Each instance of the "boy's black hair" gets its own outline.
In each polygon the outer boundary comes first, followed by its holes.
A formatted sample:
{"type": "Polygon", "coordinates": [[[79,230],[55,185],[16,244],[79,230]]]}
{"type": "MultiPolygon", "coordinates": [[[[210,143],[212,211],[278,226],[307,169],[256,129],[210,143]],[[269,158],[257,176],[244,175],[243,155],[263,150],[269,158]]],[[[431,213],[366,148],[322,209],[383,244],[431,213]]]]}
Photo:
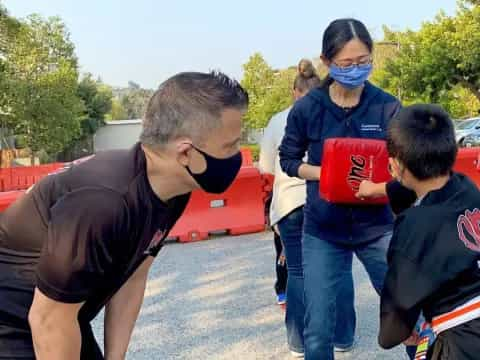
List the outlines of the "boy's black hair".
{"type": "Polygon", "coordinates": [[[446,175],[450,172],[455,162],[458,148],[456,143],[453,124],[448,114],[440,106],[431,104],[419,104],[402,108],[399,112],[390,122],[387,138],[387,145],[389,156],[396,158],[419,180],[424,180],[446,175]]]}

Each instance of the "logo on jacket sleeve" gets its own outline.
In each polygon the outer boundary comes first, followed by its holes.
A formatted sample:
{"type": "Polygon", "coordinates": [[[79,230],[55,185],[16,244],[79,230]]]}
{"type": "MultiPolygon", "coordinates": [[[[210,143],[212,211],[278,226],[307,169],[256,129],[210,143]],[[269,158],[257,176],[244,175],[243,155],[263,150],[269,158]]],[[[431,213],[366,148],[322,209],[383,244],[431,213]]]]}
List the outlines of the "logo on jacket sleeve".
{"type": "Polygon", "coordinates": [[[144,252],[147,253],[147,254],[157,249],[162,246],[163,240],[165,236],[165,231],[158,229],[154,234],[146,251],[144,252]]]}
{"type": "Polygon", "coordinates": [[[382,127],[378,124],[361,124],[360,126],[360,130],[366,132],[381,132],[383,131],[382,127]]]}
{"type": "Polygon", "coordinates": [[[465,213],[459,216],[457,222],[457,227],[460,239],[464,244],[467,248],[473,251],[480,252],[480,211],[477,207],[472,211],[467,209],[465,213]]]}

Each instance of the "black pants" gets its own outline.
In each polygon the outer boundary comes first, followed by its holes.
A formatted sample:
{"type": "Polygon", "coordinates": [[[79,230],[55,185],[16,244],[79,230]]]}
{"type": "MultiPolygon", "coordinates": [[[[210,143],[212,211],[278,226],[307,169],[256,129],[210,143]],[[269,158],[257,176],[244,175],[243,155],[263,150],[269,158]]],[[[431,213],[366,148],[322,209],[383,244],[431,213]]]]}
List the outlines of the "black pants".
{"type": "Polygon", "coordinates": [[[288,278],[287,271],[286,262],[282,265],[279,264],[279,260],[281,255],[283,251],[283,247],[280,236],[274,232],[274,242],[276,253],[276,264],[275,262],[276,270],[276,281],[274,287],[277,295],[286,293],[287,279],[288,278]]]}
{"type": "Polygon", "coordinates": [[[476,319],[440,333],[438,337],[427,353],[427,359],[432,360],[475,360],[480,359],[480,319],[476,319]]]}

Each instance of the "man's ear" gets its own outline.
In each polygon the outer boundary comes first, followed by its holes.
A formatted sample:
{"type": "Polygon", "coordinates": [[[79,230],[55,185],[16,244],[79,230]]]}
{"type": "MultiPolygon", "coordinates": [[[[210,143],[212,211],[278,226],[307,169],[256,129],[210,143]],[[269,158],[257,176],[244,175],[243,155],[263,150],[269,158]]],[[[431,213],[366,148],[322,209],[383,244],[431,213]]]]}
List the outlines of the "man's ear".
{"type": "Polygon", "coordinates": [[[174,146],[178,162],[182,165],[185,166],[189,165],[190,161],[191,152],[192,148],[191,142],[192,141],[183,139],[181,140],[177,140],[174,146]]]}

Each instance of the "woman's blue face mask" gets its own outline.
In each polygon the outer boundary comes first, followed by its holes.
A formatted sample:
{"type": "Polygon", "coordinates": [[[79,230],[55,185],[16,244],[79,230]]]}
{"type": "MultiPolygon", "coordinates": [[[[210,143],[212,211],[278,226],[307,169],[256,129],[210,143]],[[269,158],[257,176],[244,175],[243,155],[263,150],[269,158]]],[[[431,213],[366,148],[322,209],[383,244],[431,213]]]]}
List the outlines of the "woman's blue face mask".
{"type": "Polygon", "coordinates": [[[372,71],[373,67],[371,63],[365,64],[353,64],[347,67],[340,67],[332,63],[329,68],[329,72],[331,77],[341,85],[348,89],[353,89],[357,88],[361,86],[365,83],[372,71]]]}

